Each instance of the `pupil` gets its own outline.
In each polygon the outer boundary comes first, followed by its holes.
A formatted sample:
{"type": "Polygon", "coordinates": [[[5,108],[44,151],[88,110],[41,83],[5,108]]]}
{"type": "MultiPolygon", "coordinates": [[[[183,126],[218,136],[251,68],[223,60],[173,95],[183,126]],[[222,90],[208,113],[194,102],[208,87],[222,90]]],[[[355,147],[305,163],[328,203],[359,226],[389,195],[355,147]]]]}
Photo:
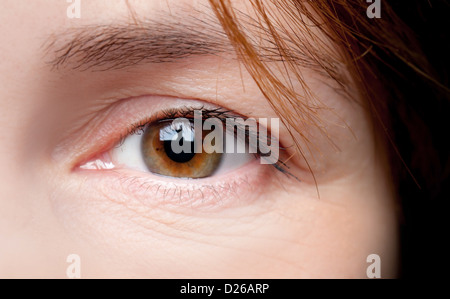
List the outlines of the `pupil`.
{"type": "Polygon", "coordinates": [[[175,153],[172,149],[172,141],[164,141],[164,146],[165,152],[168,157],[175,162],[180,163],[184,163],[188,162],[195,156],[194,149],[194,142],[186,141],[182,137],[179,142],[180,146],[190,147],[190,152],[186,154],[183,150],[181,153],[175,153]]]}

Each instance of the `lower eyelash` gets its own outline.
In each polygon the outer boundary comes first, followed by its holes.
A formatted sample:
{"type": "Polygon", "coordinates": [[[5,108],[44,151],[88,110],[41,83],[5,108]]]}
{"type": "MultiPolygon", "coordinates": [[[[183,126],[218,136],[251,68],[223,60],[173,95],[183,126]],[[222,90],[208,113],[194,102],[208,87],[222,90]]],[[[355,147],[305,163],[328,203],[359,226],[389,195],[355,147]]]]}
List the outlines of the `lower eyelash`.
{"type": "MultiPolygon", "coordinates": [[[[242,203],[249,204],[250,202],[248,196],[244,198],[242,194],[250,193],[253,197],[257,198],[261,187],[250,181],[263,180],[268,173],[264,172],[251,177],[247,175],[213,184],[204,183],[200,184],[192,184],[186,183],[182,184],[173,182],[164,182],[146,177],[125,174],[121,171],[115,170],[104,170],[113,173],[114,173],[113,186],[120,189],[120,193],[132,194],[134,198],[142,202],[147,206],[151,206],[157,204],[180,206],[186,206],[192,208],[207,208],[209,211],[229,205],[234,205],[242,203]],[[243,193],[242,188],[243,184],[248,191],[243,193]]],[[[115,190],[114,194],[119,194],[115,190]]]]}

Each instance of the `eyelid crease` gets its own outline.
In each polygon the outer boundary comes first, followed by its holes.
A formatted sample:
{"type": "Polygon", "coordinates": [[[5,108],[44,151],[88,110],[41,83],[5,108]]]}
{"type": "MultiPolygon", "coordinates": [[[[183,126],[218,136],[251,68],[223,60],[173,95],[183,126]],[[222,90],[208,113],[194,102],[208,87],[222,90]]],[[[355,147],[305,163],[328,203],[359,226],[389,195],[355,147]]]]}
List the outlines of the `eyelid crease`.
{"type": "MultiPolygon", "coordinates": [[[[194,119],[194,111],[202,111],[202,116],[203,120],[210,118],[217,118],[227,127],[226,120],[230,118],[242,118],[245,122],[248,118],[233,111],[222,108],[205,108],[204,106],[196,107],[185,106],[178,108],[171,108],[165,109],[152,116],[138,122],[131,126],[125,134],[120,135],[119,139],[116,143],[116,147],[120,147],[128,136],[136,134],[138,135],[142,135],[149,125],[162,121],[168,121],[180,118],[194,119]]],[[[235,136],[240,136],[239,132],[243,132],[247,142],[249,138],[253,135],[259,140],[261,137],[257,128],[243,125],[242,126],[236,125],[235,128],[235,136]]],[[[278,139],[270,136],[270,133],[267,133],[266,139],[271,141],[269,147],[267,142],[258,143],[256,155],[264,159],[264,154],[261,152],[268,152],[275,141],[277,145],[279,143],[278,139]],[[260,151],[263,146],[264,150],[260,151]]],[[[289,171],[290,168],[287,163],[279,159],[274,163],[270,164],[277,170],[286,175],[298,181],[301,181],[289,171]]],[[[286,148],[279,146],[279,151],[285,151],[286,148]]]]}

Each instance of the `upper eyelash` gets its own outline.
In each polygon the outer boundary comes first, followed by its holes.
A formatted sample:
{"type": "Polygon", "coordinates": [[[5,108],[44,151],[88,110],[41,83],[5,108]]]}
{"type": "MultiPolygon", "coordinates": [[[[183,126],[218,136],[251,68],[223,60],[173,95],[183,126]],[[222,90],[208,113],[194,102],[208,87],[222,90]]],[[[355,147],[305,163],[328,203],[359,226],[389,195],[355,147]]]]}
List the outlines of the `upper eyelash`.
{"type": "MultiPolygon", "coordinates": [[[[205,108],[204,106],[194,107],[183,106],[185,107],[162,109],[157,115],[146,118],[136,123],[129,128],[126,134],[121,136],[117,146],[121,146],[127,137],[134,134],[143,134],[148,126],[156,122],[162,121],[173,120],[177,118],[183,118],[192,119],[194,116],[194,111],[202,111],[202,116],[204,120],[210,118],[218,118],[222,123],[226,124],[226,119],[231,118],[241,118],[245,120],[249,118],[223,108],[205,108]]],[[[274,168],[282,173],[299,181],[301,181],[289,171],[290,167],[285,162],[278,160],[277,162],[271,164],[274,168]]],[[[250,138],[250,134],[256,134],[256,138],[260,138],[259,131],[255,131],[243,130],[246,138],[250,138]]],[[[256,154],[261,156],[263,155],[260,151],[258,146],[256,154]]],[[[279,147],[280,151],[286,150],[287,148],[279,147]]],[[[238,125],[235,130],[239,130],[238,125]]],[[[266,137],[272,140],[274,138],[266,137]]]]}
{"type": "Polygon", "coordinates": [[[134,124],[130,127],[125,135],[121,135],[119,143],[119,146],[123,144],[123,142],[127,136],[135,134],[142,134],[149,125],[159,121],[173,120],[177,118],[194,118],[194,111],[198,110],[202,111],[203,118],[205,119],[215,117],[223,121],[227,118],[243,117],[233,112],[233,111],[220,108],[205,108],[204,106],[196,107],[189,107],[185,106],[178,108],[170,108],[161,110],[158,114],[154,116],[148,117],[134,124]]]}

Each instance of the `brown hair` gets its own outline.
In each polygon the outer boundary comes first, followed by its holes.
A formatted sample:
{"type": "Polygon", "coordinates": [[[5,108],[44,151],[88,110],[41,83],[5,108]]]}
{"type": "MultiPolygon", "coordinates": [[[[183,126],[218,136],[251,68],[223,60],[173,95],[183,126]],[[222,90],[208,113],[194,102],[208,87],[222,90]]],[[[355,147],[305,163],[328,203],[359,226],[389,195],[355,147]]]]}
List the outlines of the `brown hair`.
{"type": "MultiPolygon", "coordinates": [[[[366,13],[368,5],[365,0],[319,0],[313,1],[291,0],[268,1],[256,0],[248,1],[254,10],[256,17],[249,21],[233,8],[229,0],[209,0],[210,4],[239,56],[269,102],[287,127],[295,129],[303,122],[310,123],[320,122],[310,102],[316,103],[303,80],[299,66],[308,64],[334,79],[345,91],[346,77],[338,72],[334,66],[336,55],[323,38],[327,38],[336,47],[342,61],[350,72],[351,78],[357,84],[377,127],[385,138],[390,159],[392,173],[403,208],[404,219],[403,228],[403,276],[411,275],[413,257],[417,269],[423,243],[436,242],[426,234],[428,229],[436,229],[439,223],[433,222],[427,226],[420,219],[430,220],[437,218],[434,209],[426,209],[423,199],[431,200],[428,206],[433,206],[445,197],[444,182],[449,176],[448,148],[437,133],[445,116],[449,110],[448,65],[447,55],[450,51],[441,44],[435,44],[441,39],[446,40],[446,24],[438,24],[447,19],[445,12],[449,11],[447,2],[433,3],[425,1],[382,1],[382,18],[369,19],[366,13]],[[288,79],[293,75],[307,91],[303,94],[297,94],[289,84],[289,80],[282,80],[271,71],[264,58],[267,54],[278,55],[283,62],[288,79]],[[247,33],[245,28],[255,21],[261,31],[267,35],[269,47],[258,47],[247,33]],[[416,246],[414,251],[408,246],[416,246]]],[[[297,142],[298,152],[302,155],[302,150],[297,142]]]]}

